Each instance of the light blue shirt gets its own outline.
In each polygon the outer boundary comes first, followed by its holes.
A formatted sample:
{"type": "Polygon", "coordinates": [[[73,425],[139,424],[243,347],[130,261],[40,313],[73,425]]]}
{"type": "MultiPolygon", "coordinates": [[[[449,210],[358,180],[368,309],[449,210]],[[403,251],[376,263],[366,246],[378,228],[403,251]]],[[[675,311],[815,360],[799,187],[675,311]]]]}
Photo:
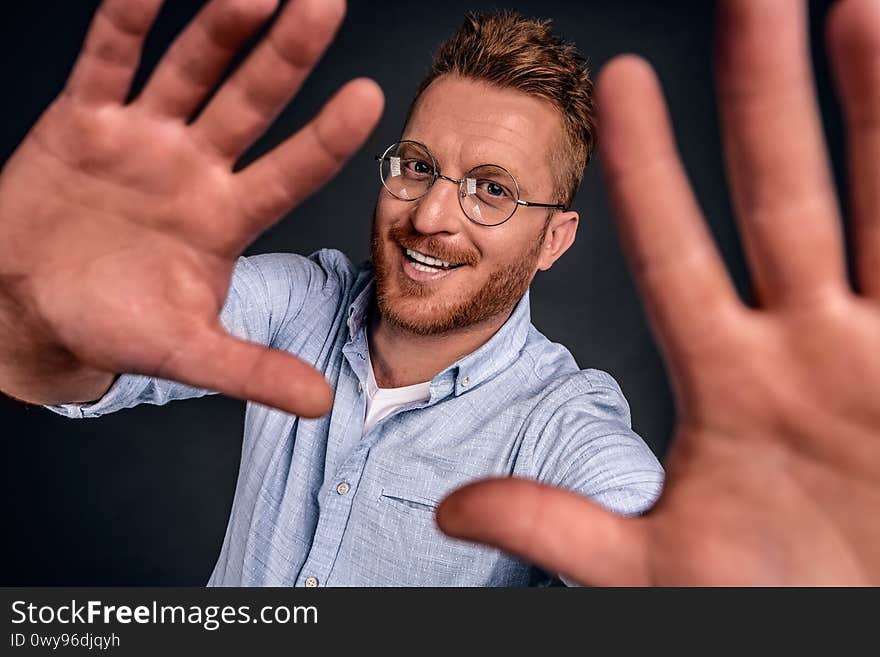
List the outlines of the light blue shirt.
{"type": "MultiPolygon", "coordinates": [[[[307,258],[290,253],[239,259],[221,318],[230,333],[295,354],[322,371],[336,393],[331,413],[319,419],[303,419],[250,402],[247,406],[241,462],[229,524],[209,585],[276,586],[517,586],[550,584],[555,577],[498,550],[450,539],[437,530],[433,513],[444,496],[465,483],[492,475],[527,477],[574,490],[621,514],[637,514],[649,508],[659,494],[664,476],[660,464],[640,437],[631,430],[628,406],[614,378],[598,370],[580,370],[568,349],[551,342],[531,325],[527,292],[504,325],[487,343],[432,378],[429,400],[401,407],[364,435],[367,352],[364,323],[373,299],[373,276],[368,263],[357,268],[339,251],[322,250],[307,258]]],[[[98,402],[50,407],[68,417],[95,417],[141,403],[164,404],[172,400],[203,395],[207,392],[170,381],[124,374],[98,402]]]]}

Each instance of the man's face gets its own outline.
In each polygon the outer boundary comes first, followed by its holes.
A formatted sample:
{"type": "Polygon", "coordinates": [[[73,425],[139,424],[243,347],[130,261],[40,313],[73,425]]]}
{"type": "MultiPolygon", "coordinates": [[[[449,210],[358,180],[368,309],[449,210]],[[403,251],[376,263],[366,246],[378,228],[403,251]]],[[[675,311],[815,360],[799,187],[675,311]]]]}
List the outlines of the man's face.
{"type": "MultiPolygon", "coordinates": [[[[420,335],[442,334],[486,323],[509,312],[527,289],[538,268],[546,268],[541,261],[547,208],[519,207],[509,221],[497,226],[475,225],[464,214],[458,202],[459,186],[439,178],[425,196],[415,201],[398,200],[382,187],[375,212],[371,245],[379,310],[384,320],[420,335]],[[406,254],[407,249],[459,266],[431,273],[406,254]]],[[[454,76],[444,76],[434,81],[420,98],[401,139],[417,141],[429,148],[442,174],[459,179],[472,167],[488,163],[503,166],[515,176],[523,199],[539,202],[554,202],[554,187],[550,164],[550,149],[559,141],[561,122],[557,112],[550,104],[516,91],[454,76]]]]}

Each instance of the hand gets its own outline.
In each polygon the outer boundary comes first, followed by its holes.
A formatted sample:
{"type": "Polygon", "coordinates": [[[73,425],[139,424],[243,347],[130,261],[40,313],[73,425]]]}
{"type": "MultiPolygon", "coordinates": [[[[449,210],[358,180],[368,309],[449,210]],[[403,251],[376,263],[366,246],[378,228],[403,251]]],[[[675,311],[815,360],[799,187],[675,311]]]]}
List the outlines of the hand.
{"type": "Polygon", "coordinates": [[[806,3],[799,0],[724,0],[719,3],[718,88],[731,191],[760,307],[748,308],[737,297],[706,230],[675,149],[659,86],[648,65],[633,57],[622,57],[606,66],[598,85],[603,163],[629,258],[672,377],[680,417],[667,463],[667,484],[656,506],[642,518],[620,518],[574,494],[525,481],[496,480],[474,484],[451,495],[438,510],[439,525],[451,535],[496,545],[580,582],[597,585],[880,585],[880,185],[880,4],[873,0],[843,0],[834,7],[828,26],[830,53],[847,119],[857,292],[849,286],[838,206],[825,150],[809,62],[806,3]]]}
{"type": "Polygon", "coordinates": [[[286,4],[270,32],[192,121],[192,117],[239,48],[274,13],[279,0],[211,0],[179,36],[136,99],[125,103],[147,32],[162,4],[161,0],[103,0],[65,89],[47,110],[5,166],[0,181],[0,343],[9,346],[0,359],[0,380],[6,392],[27,400],[46,395],[44,378],[69,373],[73,386],[106,388],[113,373],[132,372],[168,378],[307,416],[318,416],[329,408],[332,393],[321,375],[294,356],[233,338],[222,329],[218,317],[227,293],[236,257],[263,231],[332,176],[372,130],[382,110],[382,93],[372,81],[356,80],[343,87],[305,127],[264,157],[235,174],[232,166],[288,102],[332,39],[345,11],[342,0],[299,0],[286,4]]]}

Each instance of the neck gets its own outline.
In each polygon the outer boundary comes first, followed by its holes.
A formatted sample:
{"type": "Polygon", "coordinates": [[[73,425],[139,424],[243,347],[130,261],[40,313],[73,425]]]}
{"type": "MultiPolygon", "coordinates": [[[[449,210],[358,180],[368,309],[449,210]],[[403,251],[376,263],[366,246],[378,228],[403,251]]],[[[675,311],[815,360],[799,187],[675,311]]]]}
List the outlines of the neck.
{"type": "Polygon", "coordinates": [[[369,321],[368,339],[373,370],[377,385],[381,388],[393,388],[411,385],[431,380],[434,376],[458,360],[474,351],[487,342],[501,327],[510,316],[512,309],[481,323],[447,333],[434,335],[419,335],[391,323],[381,316],[375,303],[369,321]]]}

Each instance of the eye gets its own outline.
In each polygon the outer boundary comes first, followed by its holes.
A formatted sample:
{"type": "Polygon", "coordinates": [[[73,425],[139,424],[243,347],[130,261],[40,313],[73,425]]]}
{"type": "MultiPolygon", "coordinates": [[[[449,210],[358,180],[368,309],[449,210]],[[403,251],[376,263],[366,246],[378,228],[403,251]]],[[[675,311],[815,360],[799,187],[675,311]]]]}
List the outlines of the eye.
{"type": "Polygon", "coordinates": [[[433,167],[428,163],[422,160],[414,159],[407,159],[402,162],[408,173],[416,177],[433,176],[433,167]]]}
{"type": "Polygon", "coordinates": [[[480,180],[477,187],[481,188],[483,194],[492,198],[512,198],[513,196],[507,188],[497,182],[489,180],[480,180]]]}
{"type": "Polygon", "coordinates": [[[490,182],[487,186],[487,190],[490,195],[495,196],[501,196],[506,192],[501,186],[496,183],[490,182]]]}

